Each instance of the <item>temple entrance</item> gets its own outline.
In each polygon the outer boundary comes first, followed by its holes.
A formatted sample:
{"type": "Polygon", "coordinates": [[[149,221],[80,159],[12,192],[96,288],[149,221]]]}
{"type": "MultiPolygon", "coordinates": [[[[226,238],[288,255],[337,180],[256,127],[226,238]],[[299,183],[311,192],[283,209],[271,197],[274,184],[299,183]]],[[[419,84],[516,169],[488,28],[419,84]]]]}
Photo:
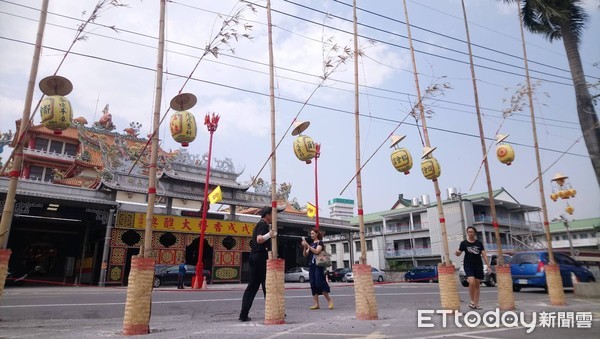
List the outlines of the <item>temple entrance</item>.
{"type": "MultiPolygon", "coordinates": [[[[191,265],[197,265],[198,261],[199,242],[200,236],[194,240],[186,247],[185,254],[185,258],[186,264],[191,265]]],[[[204,241],[203,254],[202,260],[204,269],[210,270],[212,273],[213,259],[213,249],[205,237],[204,241]]]]}

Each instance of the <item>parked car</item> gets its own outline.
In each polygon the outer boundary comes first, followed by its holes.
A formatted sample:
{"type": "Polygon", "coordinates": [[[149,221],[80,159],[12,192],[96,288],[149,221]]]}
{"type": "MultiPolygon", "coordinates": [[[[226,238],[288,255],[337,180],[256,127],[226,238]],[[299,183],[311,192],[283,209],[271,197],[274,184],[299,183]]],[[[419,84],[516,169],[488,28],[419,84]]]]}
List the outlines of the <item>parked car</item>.
{"type": "Polygon", "coordinates": [[[297,267],[289,269],[286,273],[285,272],[284,279],[285,281],[296,282],[305,283],[303,282],[309,281],[309,271],[307,267],[297,267]]]}
{"type": "MultiPolygon", "coordinates": [[[[155,265],[155,273],[153,285],[155,288],[159,287],[163,285],[177,285],[178,283],[179,265],[155,265]]],[[[186,273],[184,279],[184,285],[191,286],[192,282],[192,277],[196,275],[196,266],[192,265],[186,265],[186,273]]],[[[211,272],[205,268],[203,271],[204,279],[208,282],[206,283],[211,283],[211,272]]]]}
{"type": "MultiPolygon", "coordinates": [[[[511,271],[513,282],[513,291],[518,292],[524,287],[533,287],[544,288],[547,292],[546,273],[544,268],[549,262],[548,251],[530,251],[528,252],[522,252],[514,254],[511,263],[511,271]]],[[[595,278],[592,272],[566,254],[554,252],[554,257],[556,262],[559,266],[563,287],[573,287],[572,275],[573,273],[580,282],[596,282],[595,278]]]]}
{"type": "MultiPolygon", "coordinates": [[[[372,275],[373,281],[383,282],[385,279],[385,272],[382,271],[376,268],[372,267],[372,275]]],[[[346,272],[345,277],[346,281],[350,282],[354,282],[353,276],[353,272],[351,271],[347,273],[346,272]]]]}
{"type": "Polygon", "coordinates": [[[334,282],[338,281],[345,282],[347,281],[345,275],[350,272],[353,271],[349,268],[339,268],[332,271],[328,272],[327,271],[327,276],[330,282],[334,282]]]}
{"type": "Polygon", "coordinates": [[[412,268],[407,272],[406,272],[404,277],[405,281],[412,282],[438,282],[438,271],[437,266],[418,266],[412,268]]]}
{"type": "MultiPolygon", "coordinates": [[[[492,255],[488,255],[488,261],[491,267],[491,272],[487,273],[487,265],[483,262],[484,279],[482,281],[486,286],[491,287],[496,286],[497,279],[496,274],[497,258],[497,254],[492,255]]],[[[468,287],[469,285],[464,269],[464,265],[462,262],[459,271],[459,280],[463,287],[468,287]]],[[[512,256],[503,253],[504,263],[507,264],[511,264],[512,256]]]]}

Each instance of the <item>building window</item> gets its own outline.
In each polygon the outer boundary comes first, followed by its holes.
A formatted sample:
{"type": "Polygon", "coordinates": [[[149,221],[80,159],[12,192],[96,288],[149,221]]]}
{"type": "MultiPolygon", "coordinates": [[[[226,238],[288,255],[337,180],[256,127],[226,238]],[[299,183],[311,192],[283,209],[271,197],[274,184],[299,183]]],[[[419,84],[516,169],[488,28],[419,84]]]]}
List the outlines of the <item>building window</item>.
{"type": "Polygon", "coordinates": [[[63,147],[64,146],[63,142],[58,141],[54,140],[51,140],[50,143],[49,153],[63,154],[63,147]]]}
{"type": "Polygon", "coordinates": [[[588,237],[588,233],[581,233],[580,236],[581,239],[587,239],[588,237]]]}
{"type": "Polygon", "coordinates": [[[367,251],[373,251],[373,247],[372,240],[368,240],[366,241],[367,251]]]}
{"type": "Polygon", "coordinates": [[[331,244],[330,246],[331,254],[336,254],[336,244],[331,244]]]}
{"type": "Polygon", "coordinates": [[[404,249],[412,249],[412,244],[410,239],[406,239],[405,241],[404,239],[404,249]]]}
{"type": "Polygon", "coordinates": [[[425,248],[429,248],[430,246],[430,239],[426,238],[423,238],[422,241],[422,245],[423,243],[422,247],[425,248]]]}
{"type": "Polygon", "coordinates": [[[54,176],[53,174],[53,170],[50,168],[43,167],[37,166],[31,166],[30,168],[29,179],[50,182],[52,181],[54,176]]]}
{"type": "Polygon", "coordinates": [[[343,260],[344,269],[345,268],[350,268],[349,260],[343,260]]]}
{"type": "Polygon", "coordinates": [[[559,241],[560,240],[560,236],[555,236],[554,239],[555,241],[559,241]]]}
{"type": "Polygon", "coordinates": [[[355,244],[355,246],[356,252],[360,252],[361,250],[360,241],[356,241],[355,244]]]}
{"type": "Polygon", "coordinates": [[[381,226],[375,226],[374,228],[374,232],[379,233],[381,232],[381,226]]]}
{"type": "Polygon", "coordinates": [[[40,138],[36,138],[34,148],[37,150],[47,151],[49,140],[47,139],[40,138]]]}
{"type": "Polygon", "coordinates": [[[343,251],[347,253],[350,252],[349,249],[349,243],[345,242],[344,244],[343,242],[343,251]]]}
{"type": "Polygon", "coordinates": [[[74,144],[65,143],[65,146],[64,153],[71,156],[76,156],[78,148],[78,146],[74,144]]]}
{"type": "Polygon", "coordinates": [[[577,239],[578,235],[579,234],[572,234],[572,238],[575,239],[577,239]]]}

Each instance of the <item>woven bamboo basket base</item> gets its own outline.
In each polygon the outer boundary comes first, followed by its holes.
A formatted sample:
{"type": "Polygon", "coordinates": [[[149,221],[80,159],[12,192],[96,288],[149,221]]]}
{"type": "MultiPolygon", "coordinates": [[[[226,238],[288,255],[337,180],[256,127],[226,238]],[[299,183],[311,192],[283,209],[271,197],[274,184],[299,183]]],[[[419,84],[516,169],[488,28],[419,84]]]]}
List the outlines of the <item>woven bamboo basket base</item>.
{"type": "Polygon", "coordinates": [[[553,265],[545,265],[546,279],[548,288],[548,292],[551,304],[557,306],[566,305],[566,301],[561,277],[559,267],[559,266],[555,264],[553,265]]]}
{"type": "Polygon", "coordinates": [[[128,335],[149,334],[149,324],[151,312],[152,300],[151,301],[154,275],[154,270],[155,262],[154,258],[144,258],[132,257],[131,270],[129,275],[126,302],[124,315],[123,334],[128,335]]]}
{"type": "Polygon", "coordinates": [[[446,310],[458,310],[460,306],[460,301],[458,293],[457,280],[455,273],[455,267],[452,265],[446,265],[438,264],[438,276],[440,295],[441,307],[446,310]]]}
{"type": "Polygon", "coordinates": [[[500,310],[515,310],[515,305],[514,296],[512,288],[512,278],[510,270],[510,265],[506,265],[502,266],[496,266],[496,274],[498,293],[498,302],[500,310]]]}
{"type": "Polygon", "coordinates": [[[267,262],[266,289],[265,312],[265,318],[264,325],[270,325],[285,324],[285,296],[284,269],[285,261],[282,259],[269,259],[267,262]]]}
{"type": "Polygon", "coordinates": [[[355,293],[356,314],[357,320],[378,320],[378,312],[374,289],[374,287],[370,265],[362,264],[357,264],[352,267],[353,273],[355,293]]]}
{"type": "Polygon", "coordinates": [[[4,288],[8,270],[8,265],[11,254],[11,250],[9,249],[4,249],[0,250],[0,298],[3,294],[4,288]]]}

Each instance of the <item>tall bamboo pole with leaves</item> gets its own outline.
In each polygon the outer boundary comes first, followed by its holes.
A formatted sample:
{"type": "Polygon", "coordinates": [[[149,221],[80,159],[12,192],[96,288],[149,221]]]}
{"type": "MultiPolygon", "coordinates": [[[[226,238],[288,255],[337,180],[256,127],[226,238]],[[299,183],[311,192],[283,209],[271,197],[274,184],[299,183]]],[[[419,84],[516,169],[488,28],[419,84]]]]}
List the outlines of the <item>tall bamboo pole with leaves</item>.
{"type": "Polygon", "coordinates": [[[526,46],[523,25],[521,24],[523,20],[522,13],[518,5],[519,24],[522,42],[523,56],[525,71],[525,75],[527,86],[527,91],[529,103],[535,154],[536,159],[537,175],[543,219],[543,223],[545,232],[549,259],[550,264],[546,268],[548,291],[551,304],[556,305],[562,305],[566,304],[561,275],[558,266],[555,262],[552,245],[552,238],[550,234],[548,212],[545,197],[539,148],[533,101],[533,92],[529,72],[526,46]]]}
{"type": "Polygon", "coordinates": [[[39,60],[47,15],[49,0],[43,0],[41,9],[36,39],[28,83],[25,101],[25,105],[22,114],[21,123],[19,129],[15,135],[17,141],[14,152],[15,155],[12,168],[9,174],[9,184],[7,194],[2,213],[0,223],[0,297],[2,296],[6,279],[11,250],[7,248],[9,234],[14,212],[15,199],[17,186],[23,162],[22,145],[21,141],[26,131],[27,123],[30,119],[32,102],[39,65],[39,60]]]}
{"type": "Polygon", "coordinates": [[[355,292],[356,314],[358,320],[373,320],[378,319],[378,314],[376,301],[374,293],[374,287],[371,274],[371,266],[367,265],[366,256],[366,246],[364,216],[362,194],[361,166],[360,149],[360,130],[359,97],[358,66],[359,50],[357,25],[356,0],[353,0],[353,26],[354,36],[353,40],[354,46],[354,80],[355,98],[354,102],[355,106],[355,150],[356,156],[355,160],[356,170],[357,200],[360,242],[361,246],[360,250],[361,254],[359,260],[359,264],[353,266],[354,277],[355,281],[355,292]]]}
{"type": "MultiPolygon", "coordinates": [[[[285,292],[284,277],[285,261],[278,258],[277,241],[277,237],[272,237],[272,255],[267,262],[266,287],[265,314],[265,324],[270,325],[281,324],[285,324],[285,292]]],[[[275,112],[274,70],[273,46],[272,37],[271,1],[267,0],[268,40],[269,57],[270,101],[271,135],[271,191],[272,223],[271,228],[277,233],[277,204],[276,159],[276,140],[275,129],[276,125],[275,112]]]]}
{"type": "MultiPolygon", "coordinates": [[[[475,106],[478,123],[483,159],[485,173],[493,227],[495,233],[497,250],[497,264],[496,277],[498,284],[498,301],[501,310],[511,310],[515,308],[514,297],[512,287],[512,281],[510,267],[505,267],[502,249],[502,245],[498,223],[490,172],[482,118],[479,102],[478,90],[472,51],[466,8],[463,0],[461,0],[469,57],[470,69],[474,94],[475,106]]],[[[492,269],[489,265],[487,269],[492,269]]]]}
{"type": "MultiPolygon", "coordinates": [[[[152,255],[152,230],[156,197],[156,183],[158,144],[158,133],[154,132],[152,136],[150,160],[148,199],[146,215],[146,221],[143,246],[138,257],[132,257],[131,268],[129,275],[124,317],[123,332],[126,335],[148,334],[151,314],[152,294],[155,261],[152,255]]],[[[153,130],[157,132],[159,125],[162,94],[165,24],[165,14],[166,0],[160,0],[159,29],[156,75],[156,83],[153,120],[153,130]]]]}
{"type": "MultiPolygon", "coordinates": [[[[448,240],[444,214],[438,180],[434,178],[433,183],[435,192],[441,233],[441,238],[443,246],[443,261],[439,270],[438,268],[440,296],[442,307],[445,309],[457,310],[460,305],[460,300],[458,294],[458,288],[454,276],[455,270],[450,260],[448,240]]],[[[420,112],[420,118],[422,126],[424,142],[426,147],[430,148],[431,146],[428,134],[425,112],[420,91],[415,55],[412,41],[409,18],[407,9],[406,0],[403,0],[409,44],[412,59],[414,79],[418,98],[418,105],[420,112]]]]}

